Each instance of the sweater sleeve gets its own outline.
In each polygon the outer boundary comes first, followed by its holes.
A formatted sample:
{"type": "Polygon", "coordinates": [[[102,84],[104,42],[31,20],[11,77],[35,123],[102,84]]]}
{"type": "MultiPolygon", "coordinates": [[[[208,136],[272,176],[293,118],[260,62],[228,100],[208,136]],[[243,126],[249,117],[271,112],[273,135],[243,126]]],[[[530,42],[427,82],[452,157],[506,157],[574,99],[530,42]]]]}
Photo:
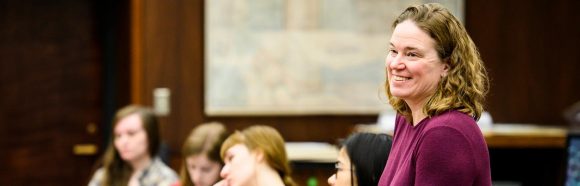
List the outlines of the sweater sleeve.
{"type": "Polygon", "coordinates": [[[472,185],[475,177],[475,169],[473,151],[467,138],[457,129],[446,126],[442,126],[433,128],[426,132],[422,139],[420,144],[417,148],[416,161],[416,168],[415,185],[432,185],[437,186],[442,185],[449,186],[456,185],[461,186],[468,185],[472,185]]]}

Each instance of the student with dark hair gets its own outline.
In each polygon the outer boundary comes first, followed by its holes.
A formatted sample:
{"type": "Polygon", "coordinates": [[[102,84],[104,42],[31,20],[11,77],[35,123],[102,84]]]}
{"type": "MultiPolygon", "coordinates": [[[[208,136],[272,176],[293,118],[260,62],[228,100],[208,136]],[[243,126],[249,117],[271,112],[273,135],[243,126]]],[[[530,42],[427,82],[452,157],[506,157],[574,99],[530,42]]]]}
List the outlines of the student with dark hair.
{"type": "Polygon", "coordinates": [[[385,134],[365,133],[355,133],[346,139],[341,147],[336,165],[337,172],[327,179],[330,186],[358,186],[377,185],[387,161],[388,156],[390,152],[390,147],[392,142],[391,137],[385,134]]]}
{"type": "Polygon", "coordinates": [[[116,186],[157,185],[170,185],[178,180],[178,175],[158,158],[158,152],[160,144],[160,139],[159,128],[157,118],[151,109],[145,107],[134,105],[130,105],[121,109],[117,112],[113,122],[111,138],[107,149],[103,157],[103,166],[95,172],[88,186],[116,186]]]}

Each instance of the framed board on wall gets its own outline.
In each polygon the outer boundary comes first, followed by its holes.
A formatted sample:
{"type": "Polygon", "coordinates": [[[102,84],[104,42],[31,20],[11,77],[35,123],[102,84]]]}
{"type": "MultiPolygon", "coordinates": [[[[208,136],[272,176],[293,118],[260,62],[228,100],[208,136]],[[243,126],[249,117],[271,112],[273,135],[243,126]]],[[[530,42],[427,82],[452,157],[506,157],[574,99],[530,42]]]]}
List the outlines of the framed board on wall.
{"type": "MultiPolygon", "coordinates": [[[[423,3],[425,1],[399,0],[206,0],[205,5],[205,113],[210,116],[258,115],[277,115],[374,114],[391,109],[384,95],[385,68],[384,63],[388,48],[388,40],[392,31],[391,25],[396,16],[409,5],[423,3]]],[[[437,1],[450,9],[459,19],[463,21],[463,0],[437,1]]]]}

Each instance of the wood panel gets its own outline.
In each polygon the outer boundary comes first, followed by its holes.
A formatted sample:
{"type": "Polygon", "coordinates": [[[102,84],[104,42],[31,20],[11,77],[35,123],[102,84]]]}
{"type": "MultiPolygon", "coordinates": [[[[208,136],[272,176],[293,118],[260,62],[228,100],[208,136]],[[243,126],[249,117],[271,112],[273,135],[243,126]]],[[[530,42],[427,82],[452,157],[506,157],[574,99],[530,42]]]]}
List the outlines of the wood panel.
{"type": "Polygon", "coordinates": [[[510,123],[537,123],[547,125],[565,125],[566,123],[562,115],[563,110],[580,100],[580,56],[577,45],[580,41],[578,34],[580,30],[580,15],[576,13],[580,2],[569,0],[547,1],[509,1],[494,0],[490,1],[466,1],[466,27],[479,48],[490,74],[491,80],[491,90],[488,100],[488,108],[494,118],[495,122],[510,123]]]}
{"type": "Polygon", "coordinates": [[[132,88],[132,102],[152,106],[153,92],[155,88],[163,87],[171,89],[171,115],[160,118],[162,135],[169,147],[170,153],[173,157],[172,162],[173,168],[178,169],[179,161],[177,157],[182,141],[194,125],[203,122],[202,109],[200,111],[202,87],[201,80],[203,71],[201,66],[203,49],[203,41],[202,30],[198,28],[202,23],[203,10],[202,1],[192,0],[173,0],[163,1],[141,0],[132,0],[131,40],[132,88]]]}
{"type": "MultiPolygon", "coordinates": [[[[567,125],[561,113],[567,107],[580,100],[580,76],[577,71],[580,70],[580,55],[576,46],[580,39],[577,35],[580,31],[580,16],[574,12],[580,2],[567,0],[547,1],[509,1],[494,0],[490,1],[466,1],[466,27],[479,48],[490,74],[491,82],[491,90],[487,103],[495,122],[508,123],[531,123],[545,125],[567,125]]],[[[540,149],[536,148],[519,149],[505,148],[490,149],[492,176],[493,180],[507,180],[520,182],[524,185],[561,185],[565,175],[565,149],[555,148],[540,149]]]]}
{"type": "Polygon", "coordinates": [[[73,154],[73,146],[77,144],[101,144],[101,135],[100,130],[101,122],[102,80],[101,53],[97,30],[96,6],[90,0],[68,1],[33,1],[7,0],[0,3],[0,90],[0,173],[0,183],[6,185],[85,185],[97,155],[79,156],[73,154]],[[88,131],[95,129],[94,134],[88,131]]]}

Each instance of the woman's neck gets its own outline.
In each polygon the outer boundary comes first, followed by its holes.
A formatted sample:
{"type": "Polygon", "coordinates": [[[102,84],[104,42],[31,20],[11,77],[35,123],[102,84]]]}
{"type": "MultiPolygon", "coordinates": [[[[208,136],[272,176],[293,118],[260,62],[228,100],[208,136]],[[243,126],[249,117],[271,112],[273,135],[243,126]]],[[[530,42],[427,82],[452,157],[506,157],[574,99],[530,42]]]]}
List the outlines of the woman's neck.
{"type": "Polygon", "coordinates": [[[408,105],[411,111],[411,116],[413,120],[413,126],[416,126],[422,120],[428,116],[424,113],[423,112],[423,108],[425,105],[428,99],[428,97],[426,98],[421,99],[423,100],[415,101],[408,101],[406,100],[407,105],[408,105]]]}
{"type": "Polygon", "coordinates": [[[259,170],[257,175],[256,178],[257,185],[279,186],[284,186],[284,183],[278,172],[266,164],[262,164],[259,166],[259,170]]]}
{"type": "Polygon", "coordinates": [[[151,163],[152,162],[150,156],[148,155],[146,155],[130,163],[133,169],[132,175],[131,176],[129,180],[128,186],[137,186],[141,185],[139,181],[140,177],[143,172],[151,163]]]}
{"type": "Polygon", "coordinates": [[[152,160],[150,156],[146,155],[142,157],[135,160],[130,163],[133,169],[133,172],[140,172],[147,168],[152,162],[152,160]]]}

